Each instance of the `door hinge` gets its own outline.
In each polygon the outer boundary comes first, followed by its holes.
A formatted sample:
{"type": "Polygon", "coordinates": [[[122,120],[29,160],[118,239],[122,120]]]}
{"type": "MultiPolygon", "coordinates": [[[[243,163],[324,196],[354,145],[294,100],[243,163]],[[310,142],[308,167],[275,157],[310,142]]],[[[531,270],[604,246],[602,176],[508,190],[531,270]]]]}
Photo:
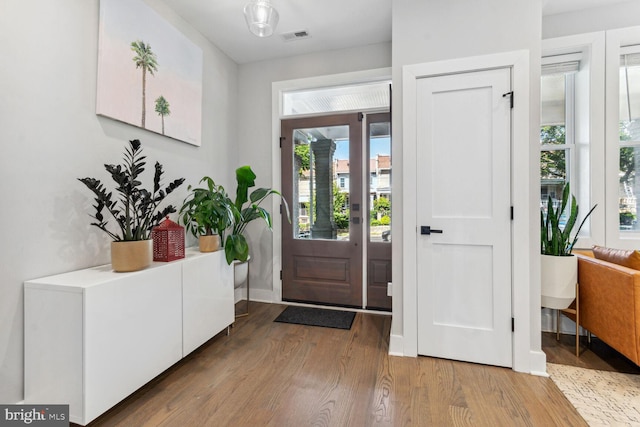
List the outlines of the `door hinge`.
{"type": "Polygon", "coordinates": [[[282,270],[280,270],[280,280],[282,280],[283,274],[282,270]]]}
{"type": "Polygon", "coordinates": [[[282,148],[283,140],[287,139],[286,138],[281,136],[279,140],[280,140],[280,148],[282,148]]]}
{"type": "Polygon", "coordinates": [[[364,118],[364,114],[361,112],[359,112],[358,115],[358,121],[362,122],[364,118]]]}
{"type": "Polygon", "coordinates": [[[513,220],[514,218],[514,208],[512,205],[510,208],[510,219],[513,220]]]}
{"type": "Polygon", "coordinates": [[[515,330],[515,320],[512,316],[511,321],[511,329],[513,333],[515,330]]]}
{"type": "Polygon", "coordinates": [[[510,96],[510,108],[513,109],[514,107],[514,92],[512,91],[505,93],[501,96],[504,97],[510,96]]]}

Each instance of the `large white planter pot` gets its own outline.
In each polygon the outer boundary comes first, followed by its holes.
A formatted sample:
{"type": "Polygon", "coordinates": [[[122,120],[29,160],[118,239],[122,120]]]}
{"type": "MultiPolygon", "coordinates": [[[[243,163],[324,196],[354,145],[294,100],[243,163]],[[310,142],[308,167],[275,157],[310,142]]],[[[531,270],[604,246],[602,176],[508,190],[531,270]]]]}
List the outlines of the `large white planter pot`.
{"type": "Polygon", "coordinates": [[[242,262],[238,260],[234,260],[232,264],[234,269],[234,289],[239,287],[243,285],[247,281],[248,271],[248,263],[251,257],[249,257],[246,262],[242,262]]]}
{"type": "Polygon", "coordinates": [[[111,242],[111,259],[112,269],[116,272],[129,272],[141,270],[151,265],[153,258],[153,240],[142,240],[140,241],[115,241],[111,242]]]}
{"type": "Polygon", "coordinates": [[[576,256],[560,256],[542,255],[541,260],[541,306],[556,309],[565,309],[573,302],[576,297],[576,287],[578,272],[578,261],[576,256]]]}

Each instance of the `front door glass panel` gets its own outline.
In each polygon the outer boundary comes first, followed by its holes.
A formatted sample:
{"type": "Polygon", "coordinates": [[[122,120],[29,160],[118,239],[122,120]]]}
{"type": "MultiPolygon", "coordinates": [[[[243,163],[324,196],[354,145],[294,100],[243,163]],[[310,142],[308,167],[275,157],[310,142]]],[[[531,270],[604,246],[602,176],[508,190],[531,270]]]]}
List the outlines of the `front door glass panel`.
{"type": "Polygon", "coordinates": [[[294,239],[329,240],[349,240],[350,217],[349,206],[350,180],[349,147],[349,125],[295,129],[293,133],[293,197],[295,201],[292,205],[293,216],[292,223],[294,239]]]}
{"type": "Polygon", "coordinates": [[[369,195],[368,199],[369,207],[369,240],[377,242],[391,242],[391,153],[390,122],[371,123],[369,127],[369,195]]]}

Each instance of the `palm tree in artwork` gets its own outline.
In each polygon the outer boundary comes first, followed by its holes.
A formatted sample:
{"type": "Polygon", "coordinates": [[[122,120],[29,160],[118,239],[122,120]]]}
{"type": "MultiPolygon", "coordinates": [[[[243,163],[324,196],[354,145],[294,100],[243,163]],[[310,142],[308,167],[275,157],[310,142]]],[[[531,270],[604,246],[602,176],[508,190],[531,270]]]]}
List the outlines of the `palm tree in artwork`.
{"type": "Polygon", "coordinates": [[[142,111],[141,126],[145,129],[146,106],[145,108],[146,96],[146,75],[148,71],[150,75],[154,75],[154,72],[157,71],[157,59],[155,54],[151,49],[150,44],[149,44],[139,40],[131,43],[131,49],[135,54],[133,60],[136,64],[136,68],[142,68],[142,111]]]}
{"type": "Polygon", "coordinates": [[[155,100],[155,112],[161,116],[162,124],[162,133],[164,136],[165,132],[164,121],[164,117],[170,115],[170,108],[169,110],[170,105],[166,99],[161,95],[155,100]]]}

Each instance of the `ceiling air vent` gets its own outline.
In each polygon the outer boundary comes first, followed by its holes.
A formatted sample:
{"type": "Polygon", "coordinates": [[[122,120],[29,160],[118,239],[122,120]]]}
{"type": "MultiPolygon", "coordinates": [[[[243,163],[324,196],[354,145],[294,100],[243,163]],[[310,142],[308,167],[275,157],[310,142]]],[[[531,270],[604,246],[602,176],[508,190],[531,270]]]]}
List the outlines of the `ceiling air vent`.
{"type": "Polygon", "coordinates": [[[288,33],[282,34],[282,36],[283,40],[288,42],[289,41],[299,40],[309,38],[310,36],[307,30],[297,30],[299,31],[295,31],[288,33]]]}

